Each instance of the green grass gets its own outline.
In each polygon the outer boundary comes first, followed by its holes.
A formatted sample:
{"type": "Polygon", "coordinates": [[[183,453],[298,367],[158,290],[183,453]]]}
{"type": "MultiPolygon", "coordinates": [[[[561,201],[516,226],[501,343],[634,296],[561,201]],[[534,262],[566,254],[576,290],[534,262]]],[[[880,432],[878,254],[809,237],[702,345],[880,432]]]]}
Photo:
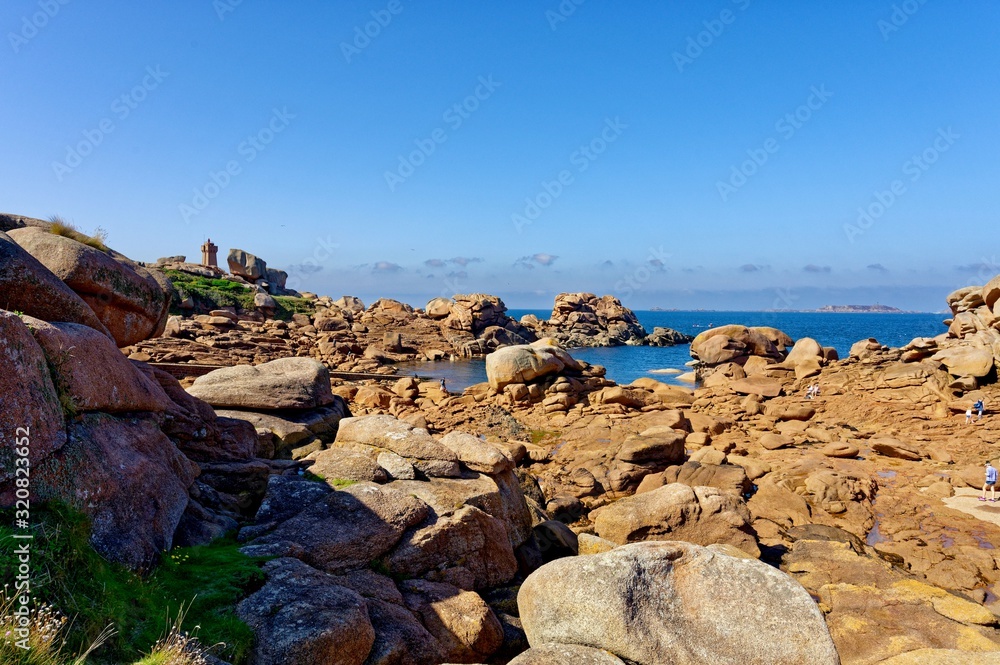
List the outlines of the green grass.
{"type": "MultiPolygon", "coordinates": [[[[68,645],[74,653],[84,650],[110,625],[117,631],[88,663],[131,663],[147,655],[182,611],[186,612],[183,629],[190,632],[198,625],[197,635],[203,644],[225,643],[215,654],[234,663],[244,663],[253,641],[253,632],[234,615],[234,604],[264,583],[259,561],[240,554],[234,538],[221,539],[205,547],[179,548],[163,555],[162,564],[146,579],[100,557],[89,545],[89,525],[86,517],[63,505],[33,507],[32,518],[35,535],[31,550],[34,600],[49,603],[72,620],[68,635],[68,645]]],[[[18,563],[12,552],[14,548],[11,511],[0,511],[0,579],[13,581],[18,563]]]]}
{"type": "Polygon", "coordinates": [[[312,316],[316,311],[314,302],[303,298],[284,296],[273,296],[278,306],[275,317],[280,320],[290,320],[293,314],[303,314],[312,316]]]}
{"type": "MultiPolygon", "coordinates": [[[[183,314],[179,307],[180,302],[190,296],[195,299],[196,307],[204,311],[226,307],[233,307],[247,311],[254,311],[254,291],[240,283],[222,279],[214,279],[196,276],[168,269],[165,274],[172,282],[178,294],[179,299],[171,303],[171,314],[183,314]]],[[[275,318],[279,320],[290,320],[296,313],[311,315],[315,313],[315,304],[311,301],[302,298],[283,296],[274,296],[277,306],[275,318]]]]}
{"type": "Polygon", "coordinates": [[[307,480],[314,482],[318,482],[327,484],[335,489],[342,489],[356,484],[360,481],[340,478],[328,479],[321,474],[317,474],[307,470],[302,477],[307,480]]]}
{"type": "Polygon", "coordinates": [[[205,311],[227,307],[233,307],[245,310],[253,310],[254,291],[239,283],[221,279],[214,279],[190,275],[177,271],[164,271],[177,291],[178,299],[171,304],[171,313],[182,314],[178,304],[189,296],[194,298],[196,306],[205,311]]]}

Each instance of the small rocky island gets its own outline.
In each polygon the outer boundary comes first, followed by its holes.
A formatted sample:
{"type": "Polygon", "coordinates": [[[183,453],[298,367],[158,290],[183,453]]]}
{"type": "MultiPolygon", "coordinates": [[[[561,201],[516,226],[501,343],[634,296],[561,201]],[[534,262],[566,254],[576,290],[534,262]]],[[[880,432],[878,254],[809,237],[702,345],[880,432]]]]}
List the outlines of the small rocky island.
{"type": "Polygon", "coordinates": [[[903,310],[894,307],[877,304],[872,305],[826,305],[814,311],[824,313],[903,313],[903,310]]]}

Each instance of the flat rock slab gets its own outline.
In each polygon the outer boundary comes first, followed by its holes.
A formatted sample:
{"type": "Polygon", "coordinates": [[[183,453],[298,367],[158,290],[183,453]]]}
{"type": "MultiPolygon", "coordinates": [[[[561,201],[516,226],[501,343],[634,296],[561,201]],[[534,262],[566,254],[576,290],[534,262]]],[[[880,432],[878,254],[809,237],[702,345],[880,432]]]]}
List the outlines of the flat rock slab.
{"type": "Polygon", "coordinates": [[[216,370],[197,379],[187,392],[215,407],[242,409],[276,410],[283,409],[309,409],[329,405],[335,401],[331,390],[329,370],[321,363],[310,358],[284,358],[255,366],[243,365],[216,370]]]}
{"type": "Polygon", "coordinates": [[[782,391],[782,386],[779,381],[759,376],[754,376],[732,382],[730,386],[736,393],[747,395],[753,394],[763,397],[776,397],[780,395],[782,391]]]}
{"type": "MultiPolygon", "coordinates": [[[[997,493],[998,502],[984,502],[978,501],[982,491],[966,488],[956,488],[954,496],[941,499],[948,507],[968,514],[978,519],[1000,526],[1000,492],[997,493]]],[[[989,498],[989,491],[986,496],[989,498]]]]}
{"type": "Polygon", "coordinates": [[[880,439],[871,441],[871,446],[874,451],[881,455],[911,461],[918,461],[924,458],[924,454],[913,446],[894,439],[880,439]]]}

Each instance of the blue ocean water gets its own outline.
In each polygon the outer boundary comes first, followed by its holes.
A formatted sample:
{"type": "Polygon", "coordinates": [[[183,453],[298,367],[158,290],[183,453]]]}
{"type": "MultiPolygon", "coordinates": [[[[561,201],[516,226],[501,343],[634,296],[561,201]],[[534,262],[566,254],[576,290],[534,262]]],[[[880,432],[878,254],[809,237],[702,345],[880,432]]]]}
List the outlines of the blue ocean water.
{"type": "MultiPolygon", "coordinates": [[[[637,311],[640,322],[650,333],[657,326],[668,327],[693,336],[708,328],[729,324],[776,327],[794,338],[811,337],[823,345],[835,347],[841,356],[845,358],[853,342],[873,337],[883,344],[896,347],[905,345],[914,338],[934,336],[945,331],[942,314],[845,314],[800,312],[645,311],[637,311]]],[[[671,347],[625,347],[572,349],[572,355],[589,363],[606,366],[607,377],[623,385],[644,376],[671,383],[676,382],[675,375],[654,373],[650,370],[671,369],[686,371],[685,363],[691,360],[689,344],[671,347]]],[[[470,385],[486,380],[484,360],[476,360],[408,363],[399,367],[402,373],[416,372],[420,375],[446,379],[449,390],[459,391],[470,385]]],[[[551,310],[511,310],[507,313],[517,320],[528,313],[543,319],[549,318],[551,310]]]]}

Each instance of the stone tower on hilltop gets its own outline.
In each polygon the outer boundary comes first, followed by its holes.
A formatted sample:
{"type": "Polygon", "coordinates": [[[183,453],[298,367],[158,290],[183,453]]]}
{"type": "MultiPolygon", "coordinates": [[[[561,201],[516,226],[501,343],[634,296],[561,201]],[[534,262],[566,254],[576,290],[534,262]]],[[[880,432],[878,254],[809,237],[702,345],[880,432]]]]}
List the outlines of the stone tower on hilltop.
{"type": "Polygon", "coordinates": [[[217,252],[218,254],[218,247],[212,243],[211,239],[208,239],[205,244],[203,244],[201,248],[202,254],[202,265],[212,267],[218,267],[217,252]]]}

